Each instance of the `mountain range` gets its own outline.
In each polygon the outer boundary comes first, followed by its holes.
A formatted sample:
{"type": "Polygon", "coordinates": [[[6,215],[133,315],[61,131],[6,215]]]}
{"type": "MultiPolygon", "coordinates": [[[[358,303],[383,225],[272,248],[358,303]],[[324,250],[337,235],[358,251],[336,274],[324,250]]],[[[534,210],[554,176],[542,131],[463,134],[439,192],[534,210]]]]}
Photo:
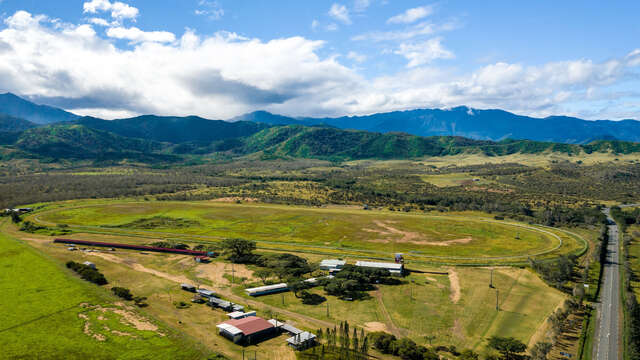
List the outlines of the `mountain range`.
{"type": "Polygon", "coordinates": [[[373,158],[386,159],[452,155],[463,153],[479,153],[491,156],[498,156],[516,153],[544,153],[555,152],[571,154],[599,152],[632,153],[640,150],[640,122],[634,120],[618,121],[589,121],[565,117],[539,119],[521,116],[498,110],[479,110],[460,107],[447,110],[418,110],[378,114],[356,117],[326,118],[294,118],[262,112],[255,112],[238,117],[232,121],[210,120],[195,116],[181,117],[165,117],[149,115],[117,120],[106,120],[90,117],[81,117],[53,107],[37,105],[11,94],[0,95],[0,159],[25,158],[87,160],[101,161],[180,162],[188,158],[204,156],[233,157],[255,154],[268,157],[293,157],[344,160],[373,158]]]}
{"type": "Polygon", "coordinates": [[[295,118],[272,114],[264,111],[253,112],[233,119],[237,121],[244,120],[276,125],[323,125],[346,129],[353,129],[384,133],[393,132],[401,132],[421,136],[460,136],[473,139],[498,141],[506,139],[520,139],[577,144],[584,144],[596,140],[611,139],[640,142],[640,121],[632,120],[611,121],[607,120],[590,121],[572,117],[558,116],[539,118],[518,115],[502,110],[481,110],[464,107],[456,107],[451,109],[422,109],[381,113],[364,116],[352,116],[332,118],[295,118]]]}

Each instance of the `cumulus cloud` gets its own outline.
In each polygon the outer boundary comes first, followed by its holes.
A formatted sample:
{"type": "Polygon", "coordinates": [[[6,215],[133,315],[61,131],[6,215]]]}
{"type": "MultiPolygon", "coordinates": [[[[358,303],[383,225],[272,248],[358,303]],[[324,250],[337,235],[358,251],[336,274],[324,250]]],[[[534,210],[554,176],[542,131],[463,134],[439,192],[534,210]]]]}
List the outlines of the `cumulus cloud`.
{"type": "Polygon", "coordinates": [[[349,11],[345,5],[334,3],[331,7],[328,13],[331,17],[345,24],[351,24],[351,20],[350,16],[349,11]]]}
{"type": "Polygon", "coordinates": [[[124,27],[115,27],[113,28],[109,28],[106,33],[108,37],[118,39],[129,40],[134,43],[147,42],[158,42],[162,43],[167,42],[172,42],[176,40],[174,33],[163,31],[153,31],[147,32],[135,27],[126,28],[124,27]]]}
{"type": "Polygon", "coordinates": [[[392,17],[387,20],[387,23],[392,24],[409,24],[426,17],[433,13],[433,6],[423,6],[409,9],[402,13],[392,17]]]}
{"type": "Polygon", "coordinates": [[[129,28],[111,28],[110,36],[136,41],[143,39],[130,49],[119,48],[112,42],[97,35],[88,24],[62,27],[55,26],[44,17],[34,16],[26,12],[19,12],[6,19],[6,27],[0,31],[0,42],[7,45],[6,50],[0,52],[0,81],[2,90],[52,100],[70,110],[90,114],[152,113],[181,115],[193,113],[213,118],[228,118],[257,108],[279,106],[284,109],[294,103],[314,103],[309,109],[328,111],[327,101],[337,93],[362,81],[358,75],[332,58],[324,59],[316,54],[325,42],[294,37],[265,41],[244,38],[233,33],[218,33],[211,36],[201,36],[189,30],[174,42],[171,35],[154,35],[149,39],[150,33],[129,28]],[[146,40],[166,40],[171,42],[150,42],[146,40]]]}
{"type": "Polygon", "coordinates": [[[112,25],[113,24],[104,19],[100,18],[92,18],[88,20],[90,23],[95,25],[107,27],[112,25]]]}
{"type": "Polygon", "coordinates": [[[0,32],[0,91],[9,91],[86,115],[121,117],[145,113],[168,115],[195,114],[210,118],[229,118],[245,112],[262,109],[287,115],[326,116],[369,113],[416,108],[466,105],[477,108],[499,108],[530,115],[545,115],[561,113],[601,117],[637,115],[639,94],[628,91],[630,83],[637,84],[640,64],[640,49],[603,62],[581,59],[554,62],[533,66],[517,63],[497,62],[464,73],[454,67],[434,66],[434,60],[454,56],[438,39],[404,41],[396,49],[397,54],[406,58],[409,66],[396,73],[366,78],[355,69],[341,64],[340,58],[358,62],[360,54],[355,52],[337,56],[323,57],[326,43],[296,36],[270,40],[243,37],[229,31],[203,36],[190,29],[180,36],[148,38],[150,32],[123,27],[120,37],[134,43],[123,48],[119,42],[97,33],[91,24],[61,24],[41,15],[20,11],[6,18],[0,32]],[[601,109],[585,109],[584,102],[603,104],[601,109]],[[626,105],[616,112],[614,104],[626,105]]]}
{"type": "Polygon", "coordinates": [[[412,67],[420,66],[431,62],[437,59],[449,59],[454,58],[454,54],[443,47],[441,38],[434,38],[423,42],[417,43],[402,43],[394,53],[405,57],[409,62],[407,66],[412,67]]]}
{"type": "Polygon", "coordinates": [[[112,18],[119,20],[126,19],[130,19],[134,20],[139,14],[139,10],[125,3],[117,1],[112,3],[108,0],[92,0],[89,2],[84,2],[83,7],[84,13],[88,13],[95,14],[101,12],[110,12],[112,18]]]}

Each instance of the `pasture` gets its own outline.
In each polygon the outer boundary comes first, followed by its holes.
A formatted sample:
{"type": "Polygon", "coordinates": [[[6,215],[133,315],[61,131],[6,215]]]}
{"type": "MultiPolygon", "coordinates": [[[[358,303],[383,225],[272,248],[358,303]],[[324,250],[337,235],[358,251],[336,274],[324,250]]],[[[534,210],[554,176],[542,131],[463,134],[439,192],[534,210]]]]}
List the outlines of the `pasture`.
{"type": "MultiPolygon", "coordinates": [[[[101,359],[130,359],[152,357],[162,359],[197,359],[206,356],[206,352],[193,342],[179,337],[173,332],[128,306],[119,304],[105,289],[81,280],[63,267],[62,262],[56,261],[7,235],[0,233],[0,266],[2,270],[0,278],[0,344],[3,358],[24,358],[25,353],[30,358],[101,359]]],[[[0,225],[4,233],[8,225],[5,220],[0,225]]]]}
{"type": "Polygon", "coordinates": [[[46,225],[67,224],[75,231],[160,238],[202,243],[214,243],[225,238],[242,238],[257,241],[259,248],[294,251],[388,259],[396,252],[406,253],[408,259],[426,262],[471,262],[502,263],[524,262],[528,256],[542,257],[578,251],[581,246],[576,238],[544,228],[509,222],[492,220],[485,214],[474,213],[453,215],[404,213],[343,207],[318,208],[259,204],[240,204],[220,202],[110,202],[106,204],[54,208],[34,215],[30,219],[46,225]]]}

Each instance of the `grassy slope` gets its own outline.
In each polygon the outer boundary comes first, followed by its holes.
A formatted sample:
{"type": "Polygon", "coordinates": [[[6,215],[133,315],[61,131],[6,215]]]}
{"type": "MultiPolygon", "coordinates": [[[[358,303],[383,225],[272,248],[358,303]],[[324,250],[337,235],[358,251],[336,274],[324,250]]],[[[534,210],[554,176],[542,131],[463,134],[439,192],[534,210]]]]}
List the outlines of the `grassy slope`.
{"type": "Polygon", "coordinates": [[[114,335],[100,328],[92,327],[91,330],[107,337],[105,342],[101,342],[83,333],[84,320],[79,317],[79,313],[85,313],[94,324],[98,315],[79,306],[84,303],[108,305],[112,300],[103,289],[74,277],[59,265],[44,257],[34,250],[4,234],[0,234],[0,267],[2,271],[0,278],[0,310],[0,347],[3,357],[20,358],[110,359],[114,358],[129,359],[154,357],[168,359],[191,359],[204,358],[202,354],[171,336],[161,336],[151,331],[142,331],[120,323],[118,314],[105,313],[105,324],[114,330],[135,334],[137,338],[114,335]]]}

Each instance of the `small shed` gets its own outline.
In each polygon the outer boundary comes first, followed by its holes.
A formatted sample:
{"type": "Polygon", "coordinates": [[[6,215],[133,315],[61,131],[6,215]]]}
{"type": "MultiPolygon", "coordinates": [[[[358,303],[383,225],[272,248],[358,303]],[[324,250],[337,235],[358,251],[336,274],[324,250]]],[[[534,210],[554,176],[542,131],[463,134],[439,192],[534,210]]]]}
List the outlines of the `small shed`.
{"type": "Polygon", "coordinates": [[[304,350],[316,345],[316,336],[313,334],[305,331],[305,332],[300,333],[289,338],[287,340],[288,345],[292,347],[296,350],[304,350]]]}
{"type": "Polygon", "coordinates": [[[87,261],[82,264],[86,266],[87,266],[93,269],[96,269],[96,265],[94,263],[87,261]]]}
{"type": "Polygon", "coordinates": [[[211,261],[209,257],[205,256],[197,256],[193,259],[198,263],[209,263],[211,261]]]}
{"type": "Polygon", "coordinates": [[[325,259],[320,262],[319,268],[323,270],[334,271],[339,271],[343,268],[347,261],[335,259],[325,259]]]}
{"type": "Polygon", "coordinates": [[[196,292],[202,296],[208,298],[214,297],[216,295],[213,291],[205,289],[198,289],[196,292]]]}
{"type": "Polygon", "coordinates": [[[240,319],[245,318],[251,316],[256,316],[256,311],[247,312],[237,311],[233,311],[235,312],[228,313],[227,316],[232,319],[240,319]]]}
{"type": "Polygon", "coordinates": [[[213,307],[214,308],[220,308],[226,311],[233,311],[233,305],[231,302],[214,297],[210,297],[209,300],[209,306],[213,307]]]}
{"type": "Polygon", "coordinates": [[[184,283],[183,283],[180,285],[182,289],[183,290],[196,293],[196,287],[193,285],[188,284],[184,283]]]}

